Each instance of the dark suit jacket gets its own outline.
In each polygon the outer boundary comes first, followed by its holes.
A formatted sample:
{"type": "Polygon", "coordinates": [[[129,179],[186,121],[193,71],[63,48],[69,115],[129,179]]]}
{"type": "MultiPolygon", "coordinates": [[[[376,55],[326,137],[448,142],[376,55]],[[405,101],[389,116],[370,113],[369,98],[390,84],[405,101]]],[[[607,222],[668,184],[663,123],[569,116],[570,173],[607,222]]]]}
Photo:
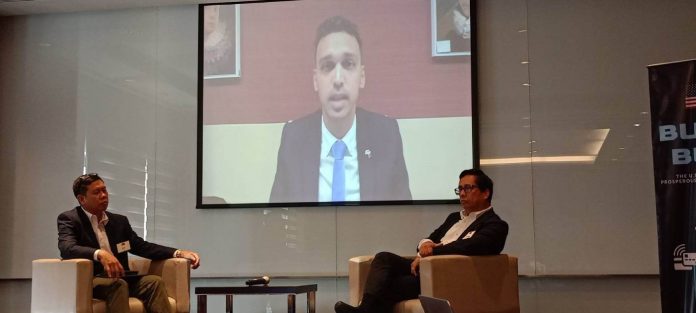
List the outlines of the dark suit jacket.
{"type": "MultiPolygon", "coordinates": [[[[503,250],[508,232],[508,224],[504,221],[492,209],[479,216],[462,234],[458,240],[445,245],[435,247],[433,250],[433,255],[450,255],[454,254],[465,255],[493,255],[498,254],[503,250]],[[463,239],[470,231],[476,231],[471,238],[463,239]]],[[[439,227],[427,238],[438,244],[449,229],[462,218],[459,212],[454,212],[448,216],[443,224],[439,227]]]]}
{"type": "MultiPolygon", "coordinates": [[[[125,270],[129,270],[128,263],[128,252],[146,258],[154,260],[172,258],[176,249],[147,242],[140,237],[133,231],[129,222],[125,216],[106,211],[109,220],[105,227],[111,250],[117,258],[125,270]],[[129,240],[131,251],[118,253],[116,244],[129,240]]],[[[57,220],[59,237],[58,244],[62,259],[86,258],[84,259],[94,260],[94,252],[99,248],[99,244],[88,217],[79,205],[73,209],[60,214],[57,220]]],[[[94,274],[102,273],[104,270],[100,262],[94,261],[94,274]]]]}
{"type": "MultiPolygon", "coordinates": [[[[402,142],[397,121],[385,116],[357,108],[356,113],[356,134],[361,201],[390,200],[411,200],[408,177],[403,154],[402,142]]],[[[316,202],[318,198],[318,191],[321,143],[321,110],[297,120],[288,122],[284,127],[278,153],[276,174],[269,202],[316,202]]]]}

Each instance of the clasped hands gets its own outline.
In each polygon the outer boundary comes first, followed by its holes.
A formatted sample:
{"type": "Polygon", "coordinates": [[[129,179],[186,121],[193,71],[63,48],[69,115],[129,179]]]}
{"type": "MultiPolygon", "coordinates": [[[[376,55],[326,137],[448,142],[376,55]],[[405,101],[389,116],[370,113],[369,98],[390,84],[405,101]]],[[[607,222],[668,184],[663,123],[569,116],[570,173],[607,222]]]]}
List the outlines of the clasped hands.
{"type": "Polygon", "coordinates": [[[435,243],[430,241],[427,241],[422,243],[419,249],[419,256],[417,256],[411,264],[411,272],[414,276],[418,276],[420,259],[421,257],[425,257],[433,255],[433,248],[439,245],[435,243]]]}

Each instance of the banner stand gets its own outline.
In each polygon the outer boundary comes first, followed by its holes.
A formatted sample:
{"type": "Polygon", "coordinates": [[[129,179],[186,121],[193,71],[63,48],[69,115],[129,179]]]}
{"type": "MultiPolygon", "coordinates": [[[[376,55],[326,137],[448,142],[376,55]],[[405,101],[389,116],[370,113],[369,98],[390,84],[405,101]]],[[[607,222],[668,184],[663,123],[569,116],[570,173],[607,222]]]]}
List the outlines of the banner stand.
{"type": "Polygon", "coordinates": [[[696,210],[696,60],[682,61],[648,66],[650,95],[654,174],[656,204],[662,313],[691,313],[696,312],[696,210]]]}

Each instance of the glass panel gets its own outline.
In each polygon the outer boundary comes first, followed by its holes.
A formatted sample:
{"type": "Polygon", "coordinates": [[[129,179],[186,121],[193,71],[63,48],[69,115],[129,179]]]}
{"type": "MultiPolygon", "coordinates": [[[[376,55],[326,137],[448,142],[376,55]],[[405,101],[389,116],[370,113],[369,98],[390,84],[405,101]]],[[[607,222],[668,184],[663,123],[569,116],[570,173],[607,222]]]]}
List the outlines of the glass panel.
{"type": "Polygon", "coordinates": [[[529,91],[527,4],[525,0],[513,1],[478,1],[480,15],[478,43],[479,56],[479,139],[481,166],[495,182],[493,205],[497,213],[510,224],[510,230],[503,253],[519,257],[519,273],[523,275],[533,275],[535,271],[534,219],[531,158],[530,156],[531,130],[529,91]]]}
{"type": "Polygon", "coordinates": [[[696,11],[696,3],[685,1],[672,2],[650,1],[631,2],[621,1],[586,2],[529,0],[529,31],[532,124],[535,222],[538,274],[613,274],[658,273],[655,210],[651,148],[648,83],[646,65],[692,58],[696,47],[691,35],[696,29],[691,12],[696,11]]]}
{"type": "Polygon", "coordinates": [[[152,185],[147,180],[155,177],[148,172],[156,167],[154,144],[155,107],[157,54],[156,32],[157,18],[157,9],[131,11],[88,13],[75,16],[79,21],[79,35],[76,92],[79,138],[84,140],[84,159],[87,172],[98,172],[104,179],[110,194],[109,211],[127,215],[135,231],[143,237],[147,236],[146,217],[152,215],[147,209],[153,209],[152,185]]]}

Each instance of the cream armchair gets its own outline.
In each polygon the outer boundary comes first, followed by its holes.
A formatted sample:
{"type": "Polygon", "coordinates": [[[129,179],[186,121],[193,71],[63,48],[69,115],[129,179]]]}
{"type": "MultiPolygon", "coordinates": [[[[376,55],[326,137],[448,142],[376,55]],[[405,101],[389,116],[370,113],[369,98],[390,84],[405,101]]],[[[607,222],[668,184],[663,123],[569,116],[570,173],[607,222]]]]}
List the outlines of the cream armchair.
{"type": "MultiPolygon", "coordinates": [[[[449,300],[455,313],[519,313],[518,272],[518,263],[516,257],[506,255],[484,256],[471,256],[448,255],[444,256],[434,256],[423,258],[420,263],[420,283],[422,295],[445,299],[449,300]]],[[[360,256],[349,259],[349,282],[350,304],[356,306],[359,302],[363,292],[367,276],[373,256],[360,256]]],[[[418,299],[399,302],[394,308],[394,313],[424,313],[418,299]]]]}
{"type": "MultiPolygon", "coordinates": [[[[85,259],[62,260],[58,259],[40,259],[32,261],[32,280],[31,313],[101,313],[106,312],[105,301],[92,299],[93,261],[85,259]]],[[[131,258],[129,262],[129,268],[142,274],[149,274],[161,276],[165,284],[172,312],[183,313],[189,313],[190,268],[188,259],[176,258],[157,261],[151,261],[147,259],[135,259],[131,258]]],[[[145,312],[142,302],[135,298],[129,298],[130,313],[145,312]]]]}

